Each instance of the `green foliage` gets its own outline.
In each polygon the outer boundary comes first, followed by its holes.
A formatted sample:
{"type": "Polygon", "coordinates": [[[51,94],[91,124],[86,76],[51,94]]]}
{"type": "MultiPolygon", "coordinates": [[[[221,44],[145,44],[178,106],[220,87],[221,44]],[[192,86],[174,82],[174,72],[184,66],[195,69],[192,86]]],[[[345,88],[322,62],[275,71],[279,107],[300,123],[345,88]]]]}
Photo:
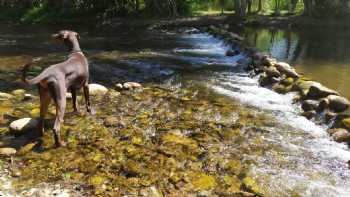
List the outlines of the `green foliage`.
{"type": "Polygon", "coordinates": [[[323,17],[342,16],[349,13],[349,0],[255,0],[112,0],[101,0],[97,1],[89,0],[27,0],[23,1],[17,0],[2,0],[0,3],[0,20],[4,20],[11,19],[17,21],[38,23],[36,22],[49,22],[62,21],[62,19],[79,18],[83,16],[90,18],[104,18],[132,16],[153,17],[172,17],[202,13],[207,14],[233,13],[243,17],[253,14],[278,15],[304,14],[309,16],[318,17],[323,17]]]}

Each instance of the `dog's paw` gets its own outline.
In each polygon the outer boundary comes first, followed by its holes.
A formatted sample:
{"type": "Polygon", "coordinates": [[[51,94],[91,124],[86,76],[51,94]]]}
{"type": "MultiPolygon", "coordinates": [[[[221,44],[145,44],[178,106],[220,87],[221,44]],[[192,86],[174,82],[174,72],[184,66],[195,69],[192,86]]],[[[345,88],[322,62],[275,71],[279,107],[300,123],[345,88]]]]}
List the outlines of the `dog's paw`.
{"type": "Polygon", "coordinates": [[[67,145],[67,143],[63,141],[59,141],[61,142],[56,142],[55,145],[56,148],[62,147],[66,147],[67,145]]]}
{"type": "Polygon", "coordinates": [[[90,115],[96,115],[96,111],[92,108],[88,111],[90,115]]]}
{"type": "Polygon", "coordinates": [[[79,111],[74,111],[73,110],[72,115],[78,116],[81,116],[83,114],[79,111]]]}

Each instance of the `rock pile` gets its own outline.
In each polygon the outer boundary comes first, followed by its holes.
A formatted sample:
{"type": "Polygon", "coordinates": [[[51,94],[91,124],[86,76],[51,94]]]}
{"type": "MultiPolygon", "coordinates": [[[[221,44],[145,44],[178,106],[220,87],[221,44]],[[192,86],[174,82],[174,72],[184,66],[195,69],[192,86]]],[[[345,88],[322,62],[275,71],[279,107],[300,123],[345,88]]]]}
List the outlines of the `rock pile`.
{"type": "Polygon", "coordinates": [[[222,26],[209,26],[211,27],[201,29],[223,40],[234,46],[232,50],[227,51],[226,55],[238,55],[239,53],[233,51],[238,50],[244,53],[246,57],[241,59],[237,63],[248,71],[253,76],[260,76],[259,82],[261,86],[269,88],[279,93],[284,94],[291,92],[297,92],[298,94],[296,101],[300,103],[303,111],[301,114],[302,115],[309,119],[313,119],[316,117],[323,120],[323,122],[328,124],[333,123],[329,132],[335,141],[340,142],[350,142],[350,113],[347,112],[350,106],[350,102],[347,98],[343,97],[336,91],[328,88],[317,82],[308,79],[298,74],[292,66],[284,62],[280,62],[276,59],[262,53],[257,48],[246,47],[244,43],[244,39],[238,35],[230,32],[222,26]]]}

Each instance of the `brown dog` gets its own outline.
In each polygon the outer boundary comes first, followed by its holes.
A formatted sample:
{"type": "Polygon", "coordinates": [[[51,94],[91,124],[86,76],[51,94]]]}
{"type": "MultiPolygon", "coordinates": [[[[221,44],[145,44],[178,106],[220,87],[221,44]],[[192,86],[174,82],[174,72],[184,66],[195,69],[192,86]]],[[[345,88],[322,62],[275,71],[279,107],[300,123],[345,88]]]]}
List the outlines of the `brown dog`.
{"type": "Polygon", "coordinates": [[[90,103],[88,82],[89,80],[89,67],[88,62],[81,50],[79,44],[79,34],[72,31],[64,30],[56,34],[52,35],[53,38],[64,43],[68,48],[70,53],[66,61],[51,66],[47,68],[40,74],[36,77],[32,79],[26,79],[26,73],[30,65],[28,64],[24,66],[22,74],[22,80],[28,84],[33,85],[38,85],[40,98],[40,118],[38,127],[39,129],[39,136],[42,136],[44,131],[44,120],[52,97],[56,106],[56,117],[53,130],[54,132],[55,146],[65,146],[65,142],[60,137],[60,123],[63,123],[63,120],[66,107],[66,94],[67,90],[71,92],[72,96],[74,112],[78,112],[76,93],[83,86],[87,112],[91,113],[92,112],[90,103]]]}

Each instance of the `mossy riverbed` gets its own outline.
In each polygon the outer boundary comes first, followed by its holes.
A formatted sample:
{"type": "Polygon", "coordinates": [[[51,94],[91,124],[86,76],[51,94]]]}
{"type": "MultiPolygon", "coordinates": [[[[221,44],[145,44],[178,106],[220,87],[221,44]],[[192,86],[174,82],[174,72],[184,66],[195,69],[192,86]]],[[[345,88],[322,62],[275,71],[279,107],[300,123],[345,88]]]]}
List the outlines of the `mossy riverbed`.
{"type": "MultiPolygon", "coordinates": [[[[94,98],[94,103],[97,113],[94,117],[83,113],[77,116],[67,113],[61,134],[68,143],[67,147],[53,149],[53,138],[51,129],[46,132],[41,145],[33,145],[27,138],[30,134],[16,134],[16,138],[11,141],[1,140],[3,144],[13,145],[19,150],[18,154],[6,163],[13,177],[13,187],[20,191],[45,183],[59,183],[68,186],[79,186],[74,188],[78,189],[80,194],[107,196],[125,195],[162,196],[179,196],[202,193],[209,194],[243,196],[252,196],[263,195],[263,191],[259,187],[253,177],[248,176],[249,167],[254,161],[245,155],[262,154],[266,148],[261,142],[261,138],[254,128],[263,125],[266,117],[262,117],[234,103],[225,101],[225,98],[217,98],[203,92],[193,91],[189,89],[169,90],[153,86],[149,86],[141,90],[118,92],[112,89],[107,96],[94,98]]],[[[0,108],[3,115],[2,124],[2,139],[11,134],[6,128],[11,119],[32,116],[37,117],[38,100],[19,101],[21,97],[16,97],[0,103],[0,108]]],[[[53,118],[54,107],[50,109],[53,118]]],[[[70,105],[68,111],[72,110],[70,105]]]]}

